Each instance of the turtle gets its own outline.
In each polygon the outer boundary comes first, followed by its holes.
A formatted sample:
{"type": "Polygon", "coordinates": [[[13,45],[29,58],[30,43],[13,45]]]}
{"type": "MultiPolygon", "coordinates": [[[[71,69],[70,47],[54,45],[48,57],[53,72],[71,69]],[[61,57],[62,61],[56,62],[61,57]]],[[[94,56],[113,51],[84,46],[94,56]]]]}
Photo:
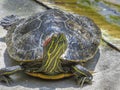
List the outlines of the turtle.
{"type": "Polygon", "coordinates": [[[94,22],[93,20],[85,16],[74,14],[69,13],[58,9],[50,9],[30,16],[26,18],[19,18],[18,16],[14,15],[7,16],[1,20],[0,25],[4,27],[3,28],[7,30],[6,41],[7,47],[7,51],[10,57],[14,60],[18,62],[19,62],[19,64],[14,66],[2,68],[0,70],[0,81],[4,81],[7,83],[11,82],[11,78],[9,76],[19,71],[23,71],[27,74],[31,76],[49,80],[56,80],[68,77],[74,76],[77,83],[81,86],[83,86],[85,82],[86,83],[91,83],[93,78],[92,74],[88,69],[84,67],[82,63],[84,63],[88,61],[94,57],[99,49],[99,46],[101,38],[101,32],[99,28],[94,22]]]}

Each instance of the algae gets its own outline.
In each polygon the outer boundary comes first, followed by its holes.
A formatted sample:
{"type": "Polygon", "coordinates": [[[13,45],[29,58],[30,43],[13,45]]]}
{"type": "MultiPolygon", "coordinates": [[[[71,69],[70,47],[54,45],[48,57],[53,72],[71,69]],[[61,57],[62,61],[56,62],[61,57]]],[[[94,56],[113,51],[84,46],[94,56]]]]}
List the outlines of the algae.
{"type": "Polygon", "coordinates": [[[110,34],[109,35],[115,38],[120,38],[120,26],[117,25],[109,22],[105,19],[106,18],[98,13],[97,12],[95,9],[90,6],[86,6],[81,4],[82,3],[78,3],[80,4],[76,3],[76,0],[69,0],[69,2],[69,4],[67,0],[67,2],[63,0],[59,0],[58,2],[58,0],[54,0],[56,3],[57,1],[56,5],[61,6],[65,8],[67,8],[71,10],[72,12],[82,15],[84,15],[94,20],[95,23],[103,30],[108,31],[106,32],[110,34]],[[72,3],[71,5],[70,3],[71,1],[72,3]],[[61,2],[63,3],[58,3],[61,2]]]}
{"type": "Polygon", "coordinates": [[[110,17],[111,21],[119,25],[120,25],[120,16],[116,16],[110,15],[110,17]]]}
{"type": "Polygon", "coordinates": [[[103,2],[110,6],[110,7],[118,9],[119,12],[120,10],[120,5],[118,4],[113,3],[103,0],[103,2]]]}

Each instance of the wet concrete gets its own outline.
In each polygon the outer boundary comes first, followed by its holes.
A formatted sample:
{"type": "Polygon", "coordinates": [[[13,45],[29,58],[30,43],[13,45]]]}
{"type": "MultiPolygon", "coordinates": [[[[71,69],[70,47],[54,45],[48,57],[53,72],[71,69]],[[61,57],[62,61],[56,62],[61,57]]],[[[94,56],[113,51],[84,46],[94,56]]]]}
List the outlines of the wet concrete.
{"type": "MultiPolygon", "coordinates": [[[[74,81],[74,78],[68,78],[60,80],[54,81],[52,81],[44,80],[32,77],[27,75],[23,72],[19,72],[11,76],[11,77],[14,81],[11,85],[7,86],[3,83],[0,83],[0,90],[119,90],[120,88],[120,64],[120,53],[114,50],[107,46],[107,47],[100,46],[100,50],[97,54],[93,61],[88,62],[86,66],[88,69],[95,70],[96,73],[93,74],[93,81],[92,85],[86,85],[86,86],[82,88],[78,87],[74,81]]],[[[13,14],[18,15],[21,17],[27,17],[35,13],[40,12],[45,10],[46,9],[40,6],[40,5],[36,3],[31,0],[0,0],[0,19],[4,17],[5,16],[13,14]]],[[[0,68],[1,68],[18,64],[11,59],[10,58],[6,50],[6,46],[4,38],[7,32],[1,26],[0,29],[0,68]]]]}
{"type": "Polygon", "coordinates": [[[28,1],[24,0],[0,0],[0,17],[2,17],[13,14],[23,17],[26,17],[35,13],[40,12],[45,10],[45,8],[41,6],[32,0],[26,0],[28,1]]]}

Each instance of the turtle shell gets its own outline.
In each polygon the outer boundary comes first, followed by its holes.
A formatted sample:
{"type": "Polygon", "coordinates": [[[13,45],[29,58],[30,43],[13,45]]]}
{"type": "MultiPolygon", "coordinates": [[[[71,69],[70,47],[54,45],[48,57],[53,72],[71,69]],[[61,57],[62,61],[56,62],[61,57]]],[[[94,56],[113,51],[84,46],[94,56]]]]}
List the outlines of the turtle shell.
{"type": "Polygon", "coordinates": [[[66,50],[61,57],[62,58],[66,60],[87,60],[93,57],[95,54],[98,48],[98,46],[100,42],[101,37],[101,33],[100,30],[92,20],[84,16],[77,15],[64,12],[57,9],[51,9],[40,13],[38,13],[26,19],[15,28],[15,30],[9,30],[6,38],[7,46],[8,46],[7,49],[10,56],[11,57],[16,60],[21,61],[30,61],[39,60],[43,58],[43,44],[47,38],[49,38],[55,33],[64,33],[65,37],[66,35],[68,45],[66,50]]]}

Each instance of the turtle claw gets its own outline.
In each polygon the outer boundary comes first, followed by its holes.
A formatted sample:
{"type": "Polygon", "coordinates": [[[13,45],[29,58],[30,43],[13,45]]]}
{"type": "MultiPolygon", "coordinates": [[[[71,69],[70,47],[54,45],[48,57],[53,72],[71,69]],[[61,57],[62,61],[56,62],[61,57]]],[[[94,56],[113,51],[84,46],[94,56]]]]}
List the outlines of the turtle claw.
{"type": "Polygon", "coordinates": [[[0,82],[5,82],[8,86],[14,81],[7,75],[3,75],[1,76],[0,77],[0,82]]]}
{"type": "Polygon", "coordinates": [[[84,85],[84,83],[88,83],[91,84],[93,82],[91,81],[90,81],[89,77],[81,77],[77,78],[77,85],[79,85],[81,87],[85,86],[84,85]]]}
{"type": "Polygon", "coordinates": [[[83,87],[86,77],[81,77],[81,78],[77,80],[77,85],[80,85],[78,86],[83,87]]]}

